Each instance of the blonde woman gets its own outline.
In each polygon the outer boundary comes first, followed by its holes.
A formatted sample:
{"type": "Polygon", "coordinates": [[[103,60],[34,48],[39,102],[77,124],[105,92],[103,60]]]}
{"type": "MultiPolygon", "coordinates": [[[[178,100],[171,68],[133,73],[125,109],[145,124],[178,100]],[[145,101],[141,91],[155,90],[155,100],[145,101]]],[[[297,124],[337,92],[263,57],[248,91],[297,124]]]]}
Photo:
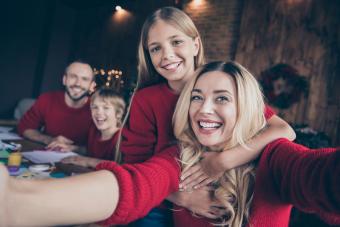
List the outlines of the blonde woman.
{"type": "MultiPolygon", "coordinates": [[[[174,119],[176,136],[180,142],[180,146],[171,146],[142,164],[125,164],[120,166],[114,162],[101,162],[97,167],[98,171],[78,176],[55,180],[17,180],[9,177],[4,167],[0,164],[0,226],[23,226],[54,225],[84,223],[105,220],[104,224],[126,224],[147,214],[150,209],[158,204],[169,194],[178,190],[180,167],[187,168],[200,160],[203,154],[220,152],[226,147],[244,144],[261,130],[265,122],[261,106],[263,102],[260,90],[255,79],[239,64],[231,62],[227,63],[218,62],[205,65],[185,88],[178,102],[174,119]],[[175,158],[178,152],[182,152],[180,164],[175,158]]],[[[174,213],[175,226],[209,226],[213,223],[232,226],[287,226],[292,204],[306,211],[318,213],[331,224],[340,225],[340,192],[338,183],[340,174],[340,150],[335,148],[327,148],[312,150],[284,139],[279,139],[266,146],[254,169],[253,162],[226,172],[212,184],[212,199],[220,201],[222,205],[219,210],[225,214],[221,219],[211,220],[195,216],[183,207],[174,213]]]]}

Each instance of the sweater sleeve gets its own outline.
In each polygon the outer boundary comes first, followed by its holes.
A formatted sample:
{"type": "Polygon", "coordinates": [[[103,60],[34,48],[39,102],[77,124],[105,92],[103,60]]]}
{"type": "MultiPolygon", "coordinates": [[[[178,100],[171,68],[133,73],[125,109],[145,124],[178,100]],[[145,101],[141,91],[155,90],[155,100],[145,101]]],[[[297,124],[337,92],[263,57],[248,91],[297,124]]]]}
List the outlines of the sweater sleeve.
{"type": "Polygon", "coordinates": [[[292,204],[303,211],[315,213],[327,219],[326,222],[334,224],[340,224],[340,148],[309,149],[301,145],[293,143],[285,139],[280,139],[268,145],[265,149],[265,157],[267,154],[269,170],[271,172],[279,194],[282,200],[292,204]]]}
{"type": "Polygon", "coordinates": [[[264,113],[266,120],[270,119],[272,116],[276,114],[275,112],[270,106],[266,105],[265,106],[264,113]]]}
{"type": "Polygon", "coordinates": [[[24,115],[20,120],[18,126],[18,131],[20,135],[23,135],[24,131],[28,129],[39,129],[44,123],[44,114],[43,112],[45,99],[44,95],[41,95],[33,105],[24,115]]]}
{"type": "Polygon", "coordinates": [[[121,148],[123,155],[123,161],[126,163],[135,163],[142,162],[146,160],[152,155],[154,151],[154,147],[157,139],[156,137],[157,133],[156,134],[155,118],[153,114],[151,106],[142,99],[138,92],[134,98],[133,98],[131,106],[129,120],[123,129],[122,135],[123,137],[121,148]]]}
{"type": "Polygon", "coordinates": [[[120,166],[113,162],[104,161],[98,164],[96,168],[97,170],[104,169],[111,171],[114,173],[118,181],[119,187],[119,201],[115,212],[106,220],[101,223],[106,225],[117,224],[126,224],[144,216],[154,207],[158,205],[170,194],[178,190],[180,170],[179,162],[177,162],[178,154],[178,150],[176,146],[173,146],[166,149],[160,153],[154,156],[146,162],[138,164],[125,164],[120,166]]]}

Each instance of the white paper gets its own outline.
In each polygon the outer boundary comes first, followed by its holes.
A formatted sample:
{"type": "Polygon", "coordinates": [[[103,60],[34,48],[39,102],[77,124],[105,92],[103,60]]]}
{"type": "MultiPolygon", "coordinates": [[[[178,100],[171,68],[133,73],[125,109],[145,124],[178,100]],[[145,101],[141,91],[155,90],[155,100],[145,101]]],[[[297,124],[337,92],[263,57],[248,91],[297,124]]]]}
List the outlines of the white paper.
{"type": "Polygon", "coordinates": [[[75,156],[79,155],[73,152],[67,152],[47,151],[33,151],[31,152],[22,152],[23,157],[37,164],[46,163],[54,163],[59,162],[64,158],[71,156],[75,156]]]}
{"type": "Polygon", "coordinates": [[[8,132],[0,132],[0,140],[19,140],[24,139],[18,135],[19,134],[8,132]]]}
{"type": "Polygon", "coordinates": [[[10,127],[0,126],[0,133],[3,133],[11,131],[13,128],[14,127],[10,127]]]}

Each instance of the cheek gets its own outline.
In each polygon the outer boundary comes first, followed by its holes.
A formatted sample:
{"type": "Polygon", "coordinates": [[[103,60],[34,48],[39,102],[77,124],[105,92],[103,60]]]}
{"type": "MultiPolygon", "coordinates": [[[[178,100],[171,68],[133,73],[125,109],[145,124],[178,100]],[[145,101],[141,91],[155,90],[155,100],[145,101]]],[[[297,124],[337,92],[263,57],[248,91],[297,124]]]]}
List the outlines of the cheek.
{"type": "Polygon", "coordinates": [[[189,110],[189,116],[190,124],[191,122],[192,126],[195,126],[194,121],[195,123],[195,116],[197,113],[199,109],[199,106],[196,104],[191,104],[189,110]]]}
{"type": "Polygon", "coordinates": [[[225,122],[227,122],[228,126],[228,128],[234,128],[236,121],[236,112],[235,108],[229,108],[225,110],[224,110],[222,114],[223,114],[225,122]]]}
{"type": "Polygon", "coordinates": [[[156,65],[159,61],[160,57],[158,56],[161,54],[157,53],[153,53],[155,54],[150,54],[150,58],[153,65],[156,65]]]}

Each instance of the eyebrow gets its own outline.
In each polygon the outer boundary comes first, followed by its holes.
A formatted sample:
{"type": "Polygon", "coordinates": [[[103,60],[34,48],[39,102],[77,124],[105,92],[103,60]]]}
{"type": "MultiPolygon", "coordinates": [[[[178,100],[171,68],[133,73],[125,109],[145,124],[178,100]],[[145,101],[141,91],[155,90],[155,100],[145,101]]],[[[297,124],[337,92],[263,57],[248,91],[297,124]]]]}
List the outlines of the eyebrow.
{"type": "MultiPolygon", "coordinates": [[[[171,39],[179,37],[178,35],[172,35],[174,36],[170,36],[167,40],[171,40],[171,39]]],[[[157,42],[153,42],[149,44],[148,45],[149,48],[150,46],[160,44],[157,42]]]]}
{"type": "MultiPolygon", "coordinates": [[[[223,93],[227,93],[231,95],[231,92],[227,90],[214,90],[213,92],[214,94],[223,93]]],[[[193,94],[193,92],[202,93],[201,89],[193,89],[192,92],[193,94]]]]}

